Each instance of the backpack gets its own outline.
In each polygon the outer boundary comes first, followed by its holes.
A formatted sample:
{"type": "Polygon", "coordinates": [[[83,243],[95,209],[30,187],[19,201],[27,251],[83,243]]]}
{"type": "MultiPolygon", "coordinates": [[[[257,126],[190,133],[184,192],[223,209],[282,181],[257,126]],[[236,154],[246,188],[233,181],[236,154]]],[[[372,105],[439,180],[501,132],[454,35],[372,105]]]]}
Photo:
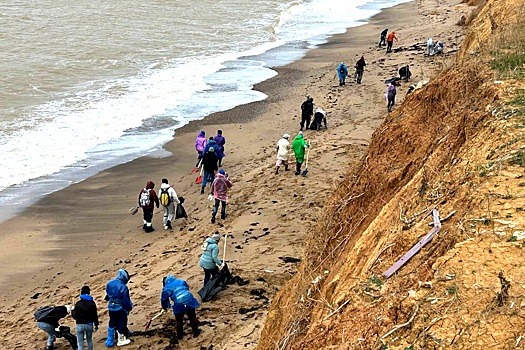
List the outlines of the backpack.
{"type": "Polygon", "coordinates": [[[143,189],[140,196],[139,203],[141,207],[147,207],[149,206],[151,202],[150,197],[150,190],[148,189],[143,189]]]}
{"type": "Polygon", "coordinates": [[[164,206],[168,206],[172,201],[171,197],[168,191],[170,189],[168,188],[161,188],[160,193],[160,203],[164,206]]]}
{"type": "Polygon", "coordinates": [[[39,308],[38,308],[34,314],[34,316],[37,322],[40,322],[44,320],[54,311],[55,307],[53,306],[43,306],[39,308]]]}

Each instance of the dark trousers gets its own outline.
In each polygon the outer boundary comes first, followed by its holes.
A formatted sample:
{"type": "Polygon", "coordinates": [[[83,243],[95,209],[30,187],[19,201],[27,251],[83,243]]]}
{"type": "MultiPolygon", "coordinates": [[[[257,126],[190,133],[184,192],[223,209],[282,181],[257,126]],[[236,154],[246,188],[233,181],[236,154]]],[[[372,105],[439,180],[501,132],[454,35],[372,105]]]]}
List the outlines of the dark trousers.
{"type": "Polygon", "coordinates": [[[388,99],[388,103],[387,107],[389,112],[391,111],[395,103],[395,96],[391,97],[389,95],[388,99]]]}
{"type": "Polygon", "coordinates": [[[147,223],[151,223],[153,216],[153,208],[144,208],[144,207],[142,208],[143,212],[143,220],[147,223]]]}
{"type": "Polygon", "coordinates": [[[216,267],[212,269],[203,269],[204,271],[205,276],[204,277],[204,287],[209,281],[209,280],[219,273],[219,269],[216,265],[216,267]]]}
{"type": "MultiPolygon", "coordinates": [[[[198,335],[199,332],[198,327],[198,322],[196,316],[195,309],[191,308],[186,308],[185,314],[187,315],[190,322],[190,324],[194,336],[198,335]]],[[[180,339],[184,338],[183,337],[184,313],[180,313],[175,315],[176,321],[177,337],[180,339]]]]}
{"type": "Polygon", "coordinates": [[[199,151],[197,151],[198,153],[198,157],[197,161],[196,166],[198,166],[203,156],[203,152],[199,151]]]}
{"type": "Polygon", "coordinates": [[[226,201],[222,201],[218,199],[215,198],[215,201],[212,213],[212,217],[215,218],[218,211],[219,205],[222,204],[221,209],[221,219],[225,219],[226,217],[226,208],[227,204],[226,201]]]}
{"type": "Polygon", "coordinates": [[[296,172],[299,173],[301,172],[302,162],[296,162],[296,172]]]}
{"type": "Polygon", "coordinates": [[[393,41],[387,41],[387,48],[386,52],[388,53],[392,51],[393,41]]]}
{"type": "Polygon", "coordinates": [[[122,310],[120,311],[109,311],[109,327],[112,328],[116,329],[118,333],[122,334],[127,335],[128,331],[127,327],[127,323],[128,319],[126,311],[122,310]]]}
{"type": "Polygon", "coordinates": [[[362,79],[364,71],[362,70],[356,70],[356,82],[359,84],[361,84],[362,79]]]}
{"type": "Polygon", "coordinates": [[[300,130],[304,130],[303,129],[305,126],[305,122],[306,124],[306,129],[308,129],[310,124],[311,119],[311,115],[307,115],[303,114],[301,119],[300,126],[300,130]]]}
{"type": "Polygon", "coordinates": [[[384,45],[386,45],[386,36],[381,35],[380,37],[379,46],[380,47],[384,45]]]}

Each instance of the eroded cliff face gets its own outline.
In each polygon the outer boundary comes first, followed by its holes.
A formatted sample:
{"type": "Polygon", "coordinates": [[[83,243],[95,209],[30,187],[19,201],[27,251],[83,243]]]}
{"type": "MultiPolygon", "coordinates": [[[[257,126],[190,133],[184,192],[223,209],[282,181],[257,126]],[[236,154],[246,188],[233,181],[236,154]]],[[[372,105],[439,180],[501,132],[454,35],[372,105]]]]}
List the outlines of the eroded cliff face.
{"type": "Polygon", "coordinates": [[[525,258],[525,218],[523,214],[525,207],[525,137],[522,132],[525,125],[525,49],[525,36],[519,30],[524,13],[525,0],[489,0],[472,24],[454,65],[441,73],[424,88],[410,95],[401,108],[390,114],[374,134],[368,152],[359,165],[350,172],[326,205],[322,219],[314,229],[298,273],[274,299],[258,349],[415,349],[438,348],[495,349],[522,347],[525,324],[525,270],[520,266],[525,258]],[[444,221],[436,237],[392,277],[386,279],[382,274],[431,229],[429,212],[436,207],[444,221]]]}

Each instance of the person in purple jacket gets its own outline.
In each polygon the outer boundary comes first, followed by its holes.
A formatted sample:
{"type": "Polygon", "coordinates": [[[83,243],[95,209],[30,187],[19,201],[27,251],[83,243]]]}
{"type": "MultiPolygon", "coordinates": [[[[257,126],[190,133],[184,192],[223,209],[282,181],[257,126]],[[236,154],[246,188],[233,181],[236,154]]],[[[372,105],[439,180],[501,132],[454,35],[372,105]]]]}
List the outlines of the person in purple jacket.
{"type": "Polygon", "coordinates": [[[202,158],[206,144],[206,142],[205,131],[200,131],[195,141],[195,148],[198,153],[198,159],[196,165],[196,167],[198,167],[202,158]]]}
{"type": "Polygon", "coordinates": [[[222,134],[222,130],[218,130],[217,133],[217,134],[214,139],[217,144],[221,150],[222,156],[219,160],[218,166],[221,167],[222,165],[222,157],[224,157],[224,150],[225,150],[224,146],[226,142],[226,140],[224,136],[222,134]]]}

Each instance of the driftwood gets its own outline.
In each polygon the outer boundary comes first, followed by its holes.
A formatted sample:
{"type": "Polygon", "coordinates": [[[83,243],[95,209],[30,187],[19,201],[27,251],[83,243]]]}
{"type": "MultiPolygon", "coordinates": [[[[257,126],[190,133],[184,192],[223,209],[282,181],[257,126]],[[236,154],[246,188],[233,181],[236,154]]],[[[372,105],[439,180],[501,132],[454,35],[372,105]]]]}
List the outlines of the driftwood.
{"type": "Polygon", "coordinates": [[[432,212],[434,226],[430,232],[429,232],[417,243],[406,253],[387,270],[383,274],[384,278],[389,278],[396,272],[426,245],[428,244],[439,231],[441,228],[441,223],[439,219],[439,213],[437,209],[434,209],[432,212]]]}

